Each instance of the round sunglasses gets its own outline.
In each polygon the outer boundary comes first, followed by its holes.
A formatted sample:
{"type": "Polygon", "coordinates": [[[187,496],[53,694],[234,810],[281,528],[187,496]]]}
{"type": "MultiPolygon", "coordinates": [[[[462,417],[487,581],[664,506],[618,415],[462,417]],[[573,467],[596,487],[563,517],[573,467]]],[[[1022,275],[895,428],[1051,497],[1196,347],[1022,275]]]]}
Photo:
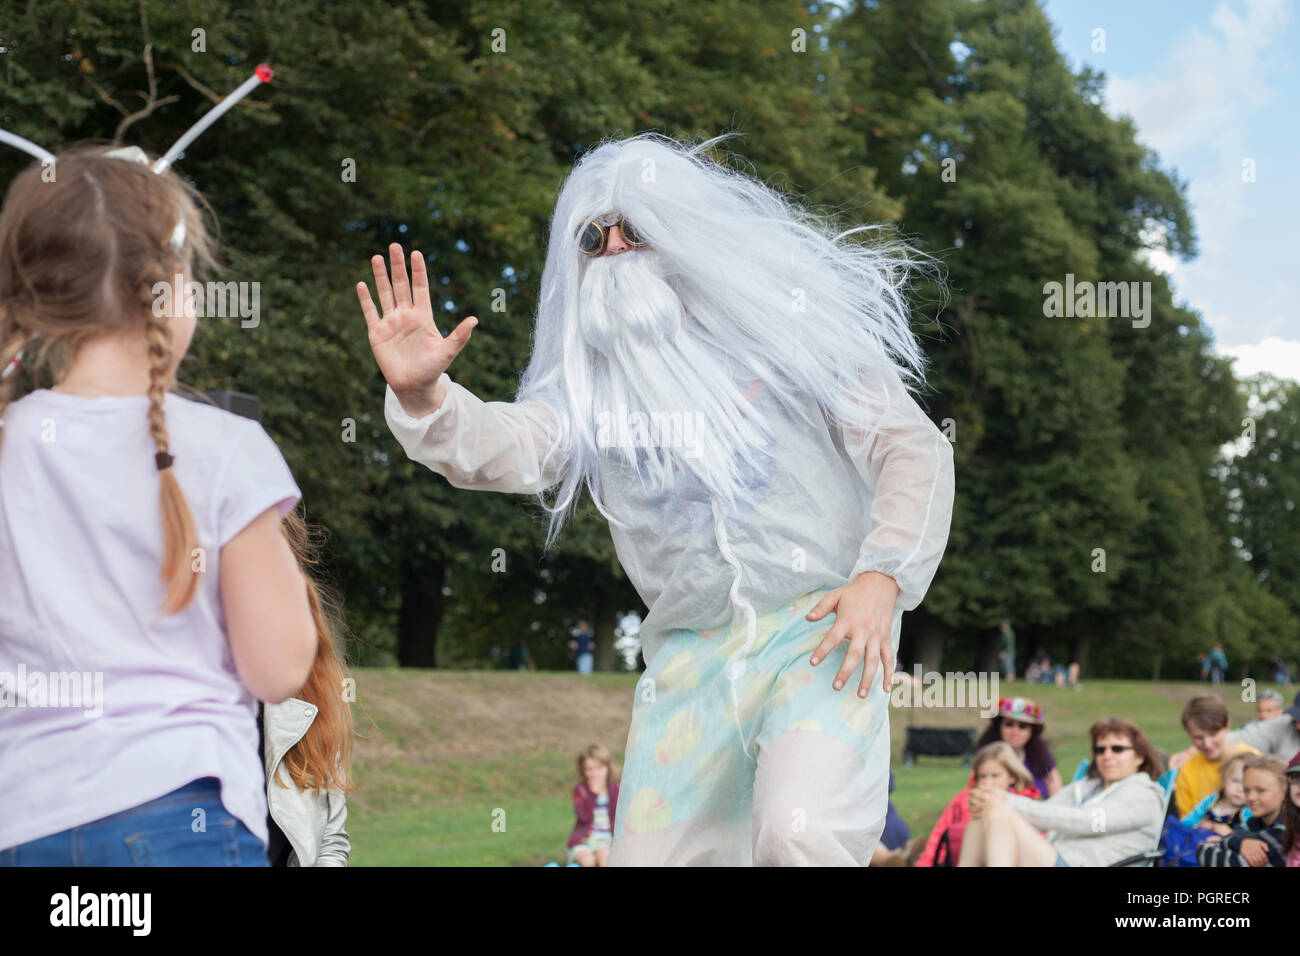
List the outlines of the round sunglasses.
{"type": "Polygon", "coordinates": [[[595,257],[603,254],[607,247],[609,234],[613,226],[618,226],[627,245],[633,248],[640,248],[646,245],[646,242],[626,219],[620,215],[615,221],[607,222],[592,220],[585,226],[579,237],[579,250],[588,257],[595,257]]]}

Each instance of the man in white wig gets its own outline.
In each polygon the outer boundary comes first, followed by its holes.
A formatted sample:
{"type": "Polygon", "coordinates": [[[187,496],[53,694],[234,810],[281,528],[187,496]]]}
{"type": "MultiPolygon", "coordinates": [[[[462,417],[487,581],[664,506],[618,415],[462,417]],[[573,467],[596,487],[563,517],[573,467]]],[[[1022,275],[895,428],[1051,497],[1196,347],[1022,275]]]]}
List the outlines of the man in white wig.
{"type": "Polygon", "coordinates": [[[382,316],[364,283],[357,285],[374,355],[387,381],[385,419],[407,454],[461,488],[539,495],[551,516],[549,545],[586,490],[608,521],[620,561],[649,609],[640,633],[647,671],[637,687],[609,865],[866,865],[884,825],[889,767],[888,700],[903,613],[921,602],[946,547],[954,488],[951,446],[907,391],[923,383],[925,361],[912,332],[903,290],[917,260],[905,245],[856,242],[864,227],[843,234],[758,181],[711,160],[713,141],[692,147],[655,134],[602,144],[583,156],[563,186],[551,225],[532,355],[515,403],[483,402],[445,374],[478,320],[469,316],[444,338],[435,326],[423,256],[412,254],[410,283],[401,247],[390,247],[391,283],[382,256],[372,261],[382,316]]]}

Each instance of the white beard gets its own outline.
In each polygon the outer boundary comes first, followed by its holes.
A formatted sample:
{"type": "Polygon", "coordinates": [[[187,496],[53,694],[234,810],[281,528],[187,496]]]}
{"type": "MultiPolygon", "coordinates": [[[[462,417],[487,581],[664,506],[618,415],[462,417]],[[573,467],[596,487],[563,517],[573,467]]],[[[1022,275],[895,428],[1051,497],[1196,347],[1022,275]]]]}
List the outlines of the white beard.
{"type": "Polygon", "coordinates": [[[744,491],[743,464],[759,462],[768,439],[766,426],[744,395],[754,376],[737,366],[686,306],[666,271],[661,257],[650,249],[592,259],[586,266],[579,293],[579,337],[589,350],[591,394],[587,408],[574,407],[574,415],[590,414],[601,456],[609,455],[632,464],[643,480],[652,477],[651,487],[666,488],[693,474],[694,481],[730,500],[744,491]]]}
{"type": "Polygon", "coordinates": [[[842,231],[836,217],[795,208],[786,196],[712,158],[713,140],[692,145],[651,134],[601,144],[584,154],[562,187],[550,224],[530,362],[521,380],[516,400],[542,402],[555,413],[558,424],[545,459],[560,479],[539,498],[550,515],[549,547],[586,492],[610,520],[601,480],[632,467],[633,482],[620,473],[610,496],[634,494],[653,480],[685,471],[714,496],[735,501],[751,485],[744,477],[772,473],[761,444],[789,427],[819,429],[833,423],[871,433],[891,406],[884,391],[923,383],[926,364],[904,290],[917,274],[943,280],[939,265],[910,246],[869,225],[842,231]],[[694,459],[678,448],[651,445],[632,454],[599,440],[600,414],[617,413],[621,402],[627,415],[698,413],[702,422],[694,459]],[[577,239],[593,215],[616,212],[637,223],[650,246],[598,259],[581,256],[577,239]],[[756,409],[744,396],[760,380],[756,409]],[[656,175],[642,175],[650,162],[656,175]]]}

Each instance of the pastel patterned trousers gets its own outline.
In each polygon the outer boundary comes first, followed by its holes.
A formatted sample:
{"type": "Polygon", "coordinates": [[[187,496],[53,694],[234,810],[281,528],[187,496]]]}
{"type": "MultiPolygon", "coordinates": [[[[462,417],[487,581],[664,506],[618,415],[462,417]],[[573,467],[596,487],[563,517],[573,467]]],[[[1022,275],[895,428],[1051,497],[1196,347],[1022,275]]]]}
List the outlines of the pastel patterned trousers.
{"type": "MultiPolygon", "coordinates": [[[[831,685],[849,647],[844,641],[814,668],[810,656],[834,623],[833,613],[812,624],[803,618],[827,591],[821,589],[757,617],[757,638],[746,648],[748,630],[739,624],[702,632],[679,630],[669,634],[637,687],[609,866],[741,865],[866,865],[885,825],[890,753],[888,702],[879,668],[867,699],[856,696],[862,665],[839,692],[831,685]]],[[[895,610],[892,639],[896,653],[902,612],[895,610]]]]}

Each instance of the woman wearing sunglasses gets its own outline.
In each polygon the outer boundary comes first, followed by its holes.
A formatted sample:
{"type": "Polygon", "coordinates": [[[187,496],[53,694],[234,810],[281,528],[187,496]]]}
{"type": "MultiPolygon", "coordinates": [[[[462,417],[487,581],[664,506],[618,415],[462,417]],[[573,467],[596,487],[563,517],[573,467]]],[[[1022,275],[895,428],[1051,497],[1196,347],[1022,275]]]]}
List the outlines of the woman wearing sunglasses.
{"type": "Polygon", "coordinates": [[[988,727],[977,743],[978,750],[996,741],[1002,741],[1010,745],[1032,774],[1035,788],[1045,798],[1056,794],[1064,785],[1055,759],[1043,736],[1045,725],[1044,713],[1041,706],[1026,697],[1001,698],[998,703],[998,713],[992,718],[988,727]]]}
{"type": "Polygon", "coordinates": [[[971,792],[970,817],[963,839],[959,866],[1108,866],[1154,848],[1163,824],[1166,794],[1158,782],[1162,763],[1143,731],[1128,719],[1113,717],[1097,721],[1090,729],[1093,758],[1085,777],[1068,785],[1044,802],[995,790],[971,792]]]}

